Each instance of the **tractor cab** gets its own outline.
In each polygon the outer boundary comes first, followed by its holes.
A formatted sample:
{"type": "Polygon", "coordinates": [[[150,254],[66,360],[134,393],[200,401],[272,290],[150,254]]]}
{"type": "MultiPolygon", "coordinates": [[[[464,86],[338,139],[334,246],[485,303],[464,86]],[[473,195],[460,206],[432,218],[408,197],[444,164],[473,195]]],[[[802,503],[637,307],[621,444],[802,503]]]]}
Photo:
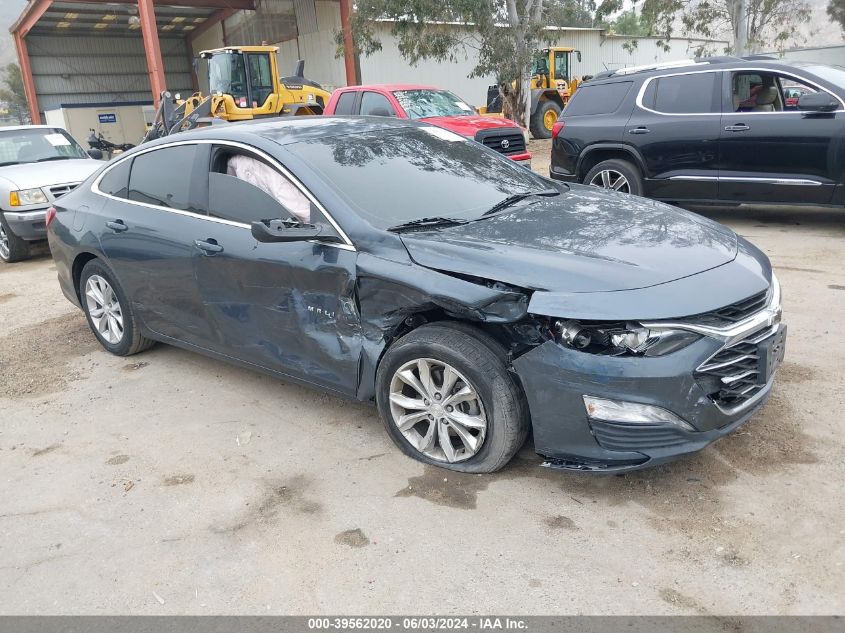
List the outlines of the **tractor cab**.
{"type": "Polygon", "coordinates": [[[531,89],[553,89],[572,92],[570,85],[572,81],[570,74],[570,57],[574,53],[580,63],[581,59],[581,51],[566,47],[554,47],[537,51],[533,58],[531,73],[531,89]]]}

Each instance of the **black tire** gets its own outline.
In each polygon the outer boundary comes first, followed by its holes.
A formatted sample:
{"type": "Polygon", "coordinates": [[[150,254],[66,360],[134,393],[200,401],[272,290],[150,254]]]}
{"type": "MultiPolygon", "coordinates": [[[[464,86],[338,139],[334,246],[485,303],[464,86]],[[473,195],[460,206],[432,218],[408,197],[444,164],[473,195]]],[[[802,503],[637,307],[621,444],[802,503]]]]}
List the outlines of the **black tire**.
{"type": "Polygon", "coordinates": [[[548,112],[553,112],[556,121],[561,111],[561,107],[556,102],[548,100],[544,100],[539,103],[534,113],[530,118],[530,129],[532,136],[536,139],[546,139],[551,138],[552,128],[547,128],[544,122],[548,112]]]}
{"type": "Polygon", "coordinates": [[[628,183],[628,190],[624,192],[639,196],[643,195],[643,185],[641,173],[637,166],[627,160],[619,159],[610,159],[596,164],[585,176],[582,182],[585,184],[591,184],[594,178],[598,176],[604,171],[610,171],[618,173],[625,177],[628,183]]]}
{"type": "Polygon", "coordinates": [[[86,264],[81,272],[79,288],[82,307],[89,325],[96,338],[105,349],[113,354],[120,356],[130,356],[145,350],[153,346],[156,342],[141,335],[134,312],[119,282],[113,272],[99,259],[93,259],[86,264]],[[86,293],[86,286],[89,279],[95,275],[101,277],[110,285],[119,304],[123,320],[123,332],[120,340],[113,342],[106,340],[96,327],[90,313],[86,293]]]}
{"type": "Polygon", "coordinates": [[[450,322],[440,322],[422,326],[401,338],[389,348],[379,365],[376,378],[376,395],[380,416],[391,439],[407,455],[425,463],[461,472],[474,473],[491,473],[504,467],[522,446],[527,438],[530,423],[528,411],[521,389],[507,369],[505,351],[495,339],[468,325],[450,322]],[[390,387],[395,373],[404,365],[417,359],[430,359],[447,363],[464,376],[479,396],[487,419],[486,436],[475,454],[463,461],[450,462],[431,458],[415,448],[405,437],[394,421],[390,403],[390,387]]]}
{"type": "Polygon", "coordinates": [[[30,253],[30,244],[13,233],[5,219],[2,212],[0,212],[0,227],[2,227],[2,234],[0,234],[0,240],[4,234],[8,252],[0,246],[0,260],[4,263],[11,263],[23,260],[29,257],[30,253]]]}

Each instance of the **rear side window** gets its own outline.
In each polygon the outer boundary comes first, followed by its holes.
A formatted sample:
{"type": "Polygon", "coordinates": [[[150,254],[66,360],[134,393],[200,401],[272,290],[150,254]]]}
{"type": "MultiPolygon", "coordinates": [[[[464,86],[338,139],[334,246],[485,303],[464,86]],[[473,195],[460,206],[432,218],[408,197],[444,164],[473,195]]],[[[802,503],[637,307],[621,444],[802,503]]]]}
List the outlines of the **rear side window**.
{"type": "Polygon", "coordinates": [[[606,114],[614,112],[619,108],[632,86],[632,81],[594,85],[584,84],[577,88],[572,98],[564,109],[565,116],[574,116],[594,114],[606,114]]]}
{"type": "Polygon", "coordinates": [[[152,151],[136,156],[133,160],[129,182],[128,198],[134,201],[182,210],[197,211],[201,205],[192,200],[191,192],[193,180],[191,176],[195,162],[197,145],[181,145],[152,151]]]}
{"type": "Polygon", "coordinates": [[[104,193],[117,197],[126,198],[128,194],[128,190],[131,162],[132,164],[132,158],[121,162],[107,172],[100,181],[98,188],[104,193]]]}
{"type": "Polygon", "coordinates": [[[693,73],[693,74],[662,77],[651,82],[656,83],[653,109],[659,112],[685,114],[720,112],[719,108],[715,98],[715,73],[693,73]]]}
{"type": "Polygon", "coordinates": [[[344,115],[353,114],[353,109],[356,93],[354,92],[344,92],[339,97],[335,110],[335,114],[344,115]]]}

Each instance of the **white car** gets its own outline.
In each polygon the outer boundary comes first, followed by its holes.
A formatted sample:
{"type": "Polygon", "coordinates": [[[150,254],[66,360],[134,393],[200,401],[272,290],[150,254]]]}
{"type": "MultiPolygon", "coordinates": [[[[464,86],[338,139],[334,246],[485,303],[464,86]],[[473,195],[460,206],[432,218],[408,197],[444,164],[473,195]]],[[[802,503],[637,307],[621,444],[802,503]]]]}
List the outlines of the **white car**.
{"type": "Polygon", "coordinates": [[[55,200],[74,188],[104,163],[93,158],[63,129],[51,126],[33,125],[0,128],[0,261],[7,263],[28,258],[31,242],[46,240],[45,216],[47,210],[55,200]]]}

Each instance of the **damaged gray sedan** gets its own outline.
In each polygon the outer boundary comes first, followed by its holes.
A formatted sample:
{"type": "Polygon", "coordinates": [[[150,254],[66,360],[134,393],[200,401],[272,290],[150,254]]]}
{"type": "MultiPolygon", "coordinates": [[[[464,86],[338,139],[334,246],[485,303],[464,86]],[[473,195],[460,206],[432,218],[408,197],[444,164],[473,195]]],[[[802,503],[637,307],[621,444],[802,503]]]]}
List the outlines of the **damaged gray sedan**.
{"type": "Polygon", "coordinates": [[[110,353],[130,356],[160,341],[358,400],[375,402],[389,436],[403,452],[423,462],[463,472],[492,472],[506,465],[532,432],[536,450],[551,467],[609,472],[642,468],[700,449],[746,422],[765,402],[786,346],[779,287],[766,255],[727,228],[693,214],[659,203],[589,187],[552,182],[478,144],[439,128],[387,118],[302,118],[207,128],[144,145],[111,162],[48,211],[48,236],[64,295],[82,309],[95,336],[110,353]]]}

